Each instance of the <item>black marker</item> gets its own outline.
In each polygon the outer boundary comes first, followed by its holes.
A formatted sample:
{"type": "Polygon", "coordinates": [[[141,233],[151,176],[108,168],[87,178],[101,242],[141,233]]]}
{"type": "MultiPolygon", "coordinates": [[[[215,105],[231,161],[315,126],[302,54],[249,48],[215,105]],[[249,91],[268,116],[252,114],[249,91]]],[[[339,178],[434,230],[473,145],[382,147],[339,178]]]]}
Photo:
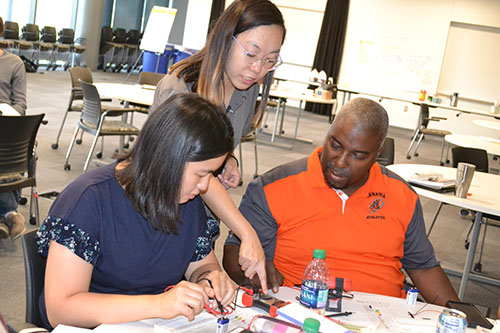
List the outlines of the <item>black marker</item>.
{"type": "Polygon", "coordinates": [[[324,316],[326,317],[330,317],[328,318],[343,316],[348,316],[354,313],[352,312],[347,311],[345,312],[337,313],[326,315],[324,316]]]}
{"type": "MultiPolygon", "coordinates": [[[[220,301],[218,300],[217,299],[214,294],[214,298],[217,303],[219,310],[220,311],[223,318],[224,318],[224,308],[220,301]]],[[[211,280],[207,279],[208,282],[210,287],[213,289],[213,286],[211,280]]]]}

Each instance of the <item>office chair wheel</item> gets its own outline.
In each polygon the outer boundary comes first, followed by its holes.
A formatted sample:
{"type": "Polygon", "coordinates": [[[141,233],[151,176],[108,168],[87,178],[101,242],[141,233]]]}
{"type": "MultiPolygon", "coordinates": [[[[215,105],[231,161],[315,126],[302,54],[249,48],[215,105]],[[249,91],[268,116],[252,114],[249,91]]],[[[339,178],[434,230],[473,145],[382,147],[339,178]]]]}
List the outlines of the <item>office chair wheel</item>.
{"type": "Polygon", "coordinates": [[[406,155],[406,159],[411,159],[411,156],[410,155],[406,155]]]}
{"type": "Polygon", "coordinates": [[[414,153],[414,156],[417,157],[420,155],[418,153],[414,153]]]}
{"type": "Polygon", "coordinates": [[[440,166],[444,166],[445,163],[444,162],[440,162],[440,166]]]}
{"type": "Polygon", "coordinates": [[[130,148],[129,147],[129,144],[127,143],[126,145],[125,143],[123,147],[126,149],[130,148]]]}
{"type": "Polygon", "coordinates": [[[21,205],[25,205],[27,202],[27,198],[25,197],[21,197],[19,201],[20,206],[21,205]]]}
{"type": "Polygon", "coordinates": [[[258,174],[254,174],[253,177],[253,179],[255,179],[260,176],[258,174]]]}
{"type": "Polygon", "coordinates": [[[476,272],[480,273],[482,270],[482,264],[479,262],[475,264],[473,270],[476,272]]]}
{"type": "Polygon", "coordinates": [[[71,165],[69,163],[65,163],[64,168],[64,170],[68,170],[67,171],[71,170],[71,165]]]}
{"type": "Polygon", "coordinates": [[[464,246],[466,250],[467,249],[468,251],[470,243],[469,240],[465,240],[464,246]]]}
{"type": "Polygon", "coordinates": [[[76,142],[79,146],[82,142],[82,140],[81,139],[77,139],[76,142]]]}
{"type": "Polygon", "coordinates": [[[96,155],[97,158],[101,159],[102,157],[102,152],[98,152],[96,155]]]}
{"type": "Polygon", "coordinates": [[[241,178],[237,186],[240,187],[243,185],[243,181],[241,178]]]}
{"type": "Polygon", "coordinates": [[[55,150],[56,149],[58,149],[58,144],[57,143],[53,143],[52,145],[51,143],[51,148],[55,150]]]}
{"type": "Polygon", "coordinates": [[[36,225],[36,217],[34,216],[30,216],[29,223],[32,225],[36,225]]]}

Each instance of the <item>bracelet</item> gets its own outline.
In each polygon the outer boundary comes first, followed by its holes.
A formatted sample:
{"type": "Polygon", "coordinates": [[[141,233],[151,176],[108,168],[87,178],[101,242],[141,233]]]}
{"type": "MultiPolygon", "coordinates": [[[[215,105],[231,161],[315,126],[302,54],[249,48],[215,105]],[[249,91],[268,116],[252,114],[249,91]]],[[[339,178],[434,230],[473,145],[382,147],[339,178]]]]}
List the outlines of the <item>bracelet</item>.
{"type": "Polygon", "coordinates": [[[213,271],[209,270],[206,270],[208,271],[205,271],[198,275],[196,282],[195,282],[196,284],[200,282],[204,279],[207,279],[203,277],[203,276],[207,275],[213,271]]]}
{"type": "Polygon", "coordinates": [[[239,162],[235,155],[234,154],[230,154],[229,157],[232,157],[236,162],[238,168],[239,166],[239,162]]]}
{"type": "Polygon", "coordinates": [[[196,284],[197,284],[203,281],[207,281],[210,287],[213,288],[212,285],[211,280],[205,277],[201,277],[203,278],[199,278],[196,282],[196,284]]]}

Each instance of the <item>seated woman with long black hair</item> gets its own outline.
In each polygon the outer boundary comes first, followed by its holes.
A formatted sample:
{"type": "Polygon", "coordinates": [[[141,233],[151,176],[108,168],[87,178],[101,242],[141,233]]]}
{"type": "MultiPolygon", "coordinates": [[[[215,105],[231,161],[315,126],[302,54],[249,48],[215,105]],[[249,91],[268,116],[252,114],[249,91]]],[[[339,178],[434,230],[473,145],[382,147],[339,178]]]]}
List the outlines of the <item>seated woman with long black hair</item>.
{"type": "Polygon", "coordinates": [[[85,173],[64,189],[52,206],[46,219],[38,232],[39,251],[47,257],[45,284],[40,304],[43,319],[48,329],[59,324],[83,327],[94,327],[100,324],[125,322],[157,317],[167,319],[182,315],[191,320],[203,310],[204,305],[216,306],[215,298],[226,306],[234,298],[234,288],[231,281],[218,263],[211,245],[212,222],[208,220],[199,194],[206,192],[210,178],[221,166],[233,148],[233,129],[225,114],[212,104],[194,93],[186,93],[173,96],[158,107],[146,122],[131,151],[112,164],[85,173]]]}

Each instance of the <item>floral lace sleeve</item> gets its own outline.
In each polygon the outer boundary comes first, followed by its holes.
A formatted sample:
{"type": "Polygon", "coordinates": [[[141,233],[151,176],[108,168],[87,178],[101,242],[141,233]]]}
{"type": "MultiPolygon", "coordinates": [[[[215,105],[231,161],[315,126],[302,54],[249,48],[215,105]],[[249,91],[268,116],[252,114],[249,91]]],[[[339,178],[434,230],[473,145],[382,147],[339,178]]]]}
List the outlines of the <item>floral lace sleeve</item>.
{"type": "Polygon", "coordinates": [[[219,222],[212,217],[207,217],[207,229],[205,229],[205,233],[197,238],[197,244],[195,252],[193,257],[190,262],[198,261],[204,258],[209,254],[213,247],[215,240],[218,235],[220,230],[219,226],[219,222]]]}
{"type": "Polygon", "coordinates": [[[57,217],[48,216],[40,228],[37,233],[36,241],[39,247],[38,251],[42,256],[47,257],[50,243],[51,240],[63,245],[87,262],[93,265],[97,262],[100,252],[100,246],[98,240],[87,232],[78,228],[73,224],[67,222],[57,217]]]}

